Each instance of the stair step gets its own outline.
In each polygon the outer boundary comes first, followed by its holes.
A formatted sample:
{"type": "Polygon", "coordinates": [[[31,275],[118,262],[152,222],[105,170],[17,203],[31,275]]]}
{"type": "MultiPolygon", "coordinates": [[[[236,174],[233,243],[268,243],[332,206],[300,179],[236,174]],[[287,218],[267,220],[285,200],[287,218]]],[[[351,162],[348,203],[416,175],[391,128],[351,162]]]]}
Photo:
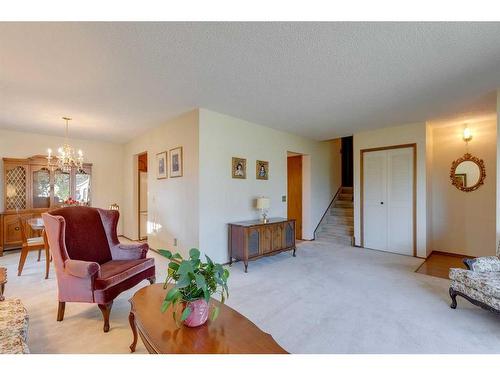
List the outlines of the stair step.
{"type": "Polygon", "coordinates": [[[321,229],[321,233],[328,234],[336,235],[349,236],[353,236],[354,232],[354,230],[349,228],[335,227],[324,227],[321,229]]]}
{"type": "Polygon", "coordinates": [[[335,216],[353,217],[353,208],[341,207],[334,207],[332,208],[331,209],[331,214],[335,216]]]}
{"type": "Polygon", "coordinates": [[[350,201],[337,200],[336,202],[335,200],[333,207],[349,207],[349,208],[353,207],[353,203],[354,202],[350,201]]]}
{"type": "Polygon", "coordinates": [[[337,200],[344,201],[352,201],[353,199],[353,194],[341,193],[340,193],[337,200]]]}
{"type": "Polygon", "coordinates": [[[327,215],[325,218],[324,223],[343,225],[341,224],[353,226],[353,221],[354,218],[350,216],[341,216],[327,215]]]}
{"type": "Polygon", "coordinates": [[[317,237],[315,237],[319,240],[336,243],[339,243],[347,245],[352,245],[353,241],[353,237],[349,236],[340,235],[336,235],[323,233],[318,233],[317,237]]]}
{"type": "Polygon", "coordinates": [[[342,187],[341,192],[342,193],[349,194],[353,194],[353,188],[351,187],[342,187]]]}
{"type": "Polygon", "coordinates": [[[322,228],[338,228],[342,230],[351,230],[351,232],[354,228],[354,227],[353,223],[333,223],[323,222],[321,225],[322,228]]]}

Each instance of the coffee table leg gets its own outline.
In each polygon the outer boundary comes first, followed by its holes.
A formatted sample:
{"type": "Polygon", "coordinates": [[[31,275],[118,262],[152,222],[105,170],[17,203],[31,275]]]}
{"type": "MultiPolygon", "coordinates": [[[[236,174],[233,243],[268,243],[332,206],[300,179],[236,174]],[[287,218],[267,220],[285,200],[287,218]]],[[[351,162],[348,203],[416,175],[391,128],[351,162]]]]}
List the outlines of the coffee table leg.
{"type": "Polygon", "coordinates": [[[133,336],[133,341],[131,345],[130,344],[130,349],[132,353],[135,352],[136,348],[137,340],[137,331],[135,323],[135,317],[133,313],[134,312],[130,312],[129,317],[129,322],[132,330],[133,336]]]}
{"type": "Polygon", "coordinates": [[[0,284],[0,301],[4,301],[5,298],[4,297],[5,284],[1,283],[3,284],[0,284]]]}

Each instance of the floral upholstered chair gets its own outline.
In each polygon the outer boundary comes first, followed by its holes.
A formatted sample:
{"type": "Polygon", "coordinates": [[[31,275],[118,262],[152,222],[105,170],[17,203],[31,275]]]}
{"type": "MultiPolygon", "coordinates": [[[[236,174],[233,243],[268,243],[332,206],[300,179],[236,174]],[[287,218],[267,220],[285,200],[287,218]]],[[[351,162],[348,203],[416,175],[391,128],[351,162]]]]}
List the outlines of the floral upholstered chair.
{"type": "Polygon", "coordinates": [[[7,299],[0,302],[0,354],[29,354],[29,349],[27,345],[28,333],[28,324],[29,318],[25,308],[19,299],[7,299]]]}
{"type": "Polygon", "coordinates": [[[449,291],[452,302],[450,307],[455,309],[457,305],[456,296],[458,295],[466,299],[476,305],[496,313],[500,313],[500,258],[497,256],[490,256],[471,259],[465,259],[464,262],[468,269],[451,268],[449,275],[451,282],[449,291]]]}

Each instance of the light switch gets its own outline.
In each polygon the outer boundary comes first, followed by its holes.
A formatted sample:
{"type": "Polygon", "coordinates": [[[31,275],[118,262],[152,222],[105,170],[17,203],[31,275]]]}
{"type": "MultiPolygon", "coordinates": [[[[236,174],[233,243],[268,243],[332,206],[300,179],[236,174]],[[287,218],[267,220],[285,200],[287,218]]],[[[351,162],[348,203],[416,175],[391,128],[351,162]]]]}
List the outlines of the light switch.
{"type": "Polygon", "coordinates": [[[282,198],[282,202],[286,202],[286,195],[283,195],[282,198]]]}

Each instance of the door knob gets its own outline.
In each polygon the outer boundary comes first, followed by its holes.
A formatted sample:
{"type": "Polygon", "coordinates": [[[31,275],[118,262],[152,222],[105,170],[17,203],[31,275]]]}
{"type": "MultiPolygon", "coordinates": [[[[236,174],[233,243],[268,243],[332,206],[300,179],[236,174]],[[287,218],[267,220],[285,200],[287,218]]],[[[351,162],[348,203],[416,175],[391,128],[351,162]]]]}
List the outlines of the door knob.
{"type": "Polygon", "coordinates": [[[380,202],[381,205],[385,204],[383,203],[385,202],[380,202]]]}

